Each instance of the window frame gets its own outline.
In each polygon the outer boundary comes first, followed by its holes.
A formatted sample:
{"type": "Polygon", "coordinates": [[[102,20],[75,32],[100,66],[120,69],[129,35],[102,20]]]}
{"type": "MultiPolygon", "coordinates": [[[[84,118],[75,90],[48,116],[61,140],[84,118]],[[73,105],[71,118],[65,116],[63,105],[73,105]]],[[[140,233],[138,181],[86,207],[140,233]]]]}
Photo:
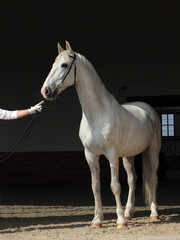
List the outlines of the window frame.
{"type": "Polygon", "coordinates": [[[161,133],[162,137],[175,137],[175,114],[173,113],[161,113],[161,133]],[[163,118],[163,116],[166,116],[166,118],[163,118]],[[173,116],[171,120],[170,117],[172,116],[173,116]]]}

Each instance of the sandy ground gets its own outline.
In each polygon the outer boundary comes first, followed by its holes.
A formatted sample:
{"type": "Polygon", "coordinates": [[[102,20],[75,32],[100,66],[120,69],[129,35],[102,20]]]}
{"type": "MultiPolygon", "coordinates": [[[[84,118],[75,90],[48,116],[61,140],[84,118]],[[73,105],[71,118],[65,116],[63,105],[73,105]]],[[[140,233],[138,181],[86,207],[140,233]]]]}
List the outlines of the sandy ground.
{"type": "MultiPolygon", "coordinates": [[[[94,206],[92,193],[89,185],[60,185],[0,185],[1,208],[0,225],[0,240],[22,240],[51,240],[81,239],[94,240],[114,240],[118,239],[125,240],[139,239],[144,240],[180,240],[180,192],[179,181],[168,181],[159,184],[158,196],[159,206],[160,221],[154,222],[150,222],[149,215],[149,209],[143,205],[141,184],[137,185],[136,198],[136,203],[137,207],[133,219],[128,223],[128,227],[123,229],[118,230],[115,228],[116,222],[115,205],[113,196],[108,185],[102,185],[102,196],[104,208],[104,221],[103,228],[99,229],[94,229],[89,226],[93,217],[94,206]]],[[[127,186],[123,186],[122,190],[123,192],[121,198],[124,206],[127,196],[127,186]]]]}
{"type": "Polygon", "coordinates": [[[0,238],[1,240],[8,239],[14,239],[12,240],[21,239],[34,240],[39,239],[43,240],[50,239],[104,239],[102,240],[110,239],[131,239],[180,239],[180,206],[168,207],[164,206],[160,208],[161,217],[159,222],[150,223],[147,213],[147,209],[142,207],[138,207],[135,216],[132,221],[128,223],[128,228],[117,230],[115,227],[115,220],[113,219],[114,207],[104,207],[105,215],[105,221],[102,229],[91,229],[89,219],[93,214],[93,207],[88,206],[80,207],[75,207],[69,206],[65,207],[49,206],[24,206],[3,206],[2,211],[0,238]],[[69,222],[71,218],[73,222],[69,222]]]}

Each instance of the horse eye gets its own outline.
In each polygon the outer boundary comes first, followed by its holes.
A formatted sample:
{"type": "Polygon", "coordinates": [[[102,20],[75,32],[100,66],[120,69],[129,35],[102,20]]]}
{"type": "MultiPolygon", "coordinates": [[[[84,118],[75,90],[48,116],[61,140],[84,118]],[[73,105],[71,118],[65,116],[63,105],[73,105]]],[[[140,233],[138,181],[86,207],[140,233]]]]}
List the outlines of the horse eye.
{"type": "Polygon", "coordinates": [[[68,64],[66,63],[64,63],[60,66],[63,68],[69,67],[68,66],[68,64]]]}

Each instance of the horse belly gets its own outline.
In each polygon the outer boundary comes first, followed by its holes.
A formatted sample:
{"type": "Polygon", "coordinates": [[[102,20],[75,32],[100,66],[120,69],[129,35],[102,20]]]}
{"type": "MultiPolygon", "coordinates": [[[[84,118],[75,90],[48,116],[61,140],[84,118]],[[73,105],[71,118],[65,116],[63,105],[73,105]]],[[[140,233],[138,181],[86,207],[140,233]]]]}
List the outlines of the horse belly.
{"type": "MultiPolygon", "coordinates": [[[[150,144],[152,137],[152,133],[151,129],[146,129],[139,127],[141,128],[136,128],[130,129],[124,134],[123,138],[118,138],[122,140],[118,142],[118,147],[119,156],[122,157],[127,157],[134,156],[144,151],[150,144]]],[[[118,139],[116,140],[118,141],[118,139]]]]}
{"type": "MultiPolygon", "coordinates": [[[[118,147],[119,156],[122,157],[134,156],[144,151],[150,144],[151,143],[154,132],[154,111],[150,112],[151,108],[150,107],[149,112],[145,110],[140,107],[132,105],[126,106],[125,104],[124,109],[125,107],[128,111],[125,116],[123,123],[120,128],[118,132],[116,129],[116,143],[118,147]]],[[[145,108],[149,106],[145,104],[145,108]]]]}
{"type": "Polygon", "coordinates": [[[145,141],[142,139],[137,139],[133,141],[127,141],[125,145],[120,145],[118,150],[119,156],[120,157],[129,157],[134,156],[142,152],[149,146],[149,142],[145,140],[145,141]]]}

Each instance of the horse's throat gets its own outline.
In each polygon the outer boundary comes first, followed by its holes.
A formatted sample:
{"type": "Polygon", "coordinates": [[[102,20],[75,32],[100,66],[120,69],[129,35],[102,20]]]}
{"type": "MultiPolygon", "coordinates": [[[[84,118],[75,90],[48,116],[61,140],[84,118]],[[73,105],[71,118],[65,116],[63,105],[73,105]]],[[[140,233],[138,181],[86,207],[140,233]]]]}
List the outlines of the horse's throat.
{"type": "Polygon", "coordinates": [[[95,119],[97,115],[101,114],[104,110],[104,101],[103,96],[104,98],[104,93],[97,83],[97,86],[94,84],[91,85],[87,84],[86,85],[82,84],[83,85],[78,84],[78,85],[76,88],[77,92],[80,102],[82,109],[87,119],[91,120],[95,119]]]}

